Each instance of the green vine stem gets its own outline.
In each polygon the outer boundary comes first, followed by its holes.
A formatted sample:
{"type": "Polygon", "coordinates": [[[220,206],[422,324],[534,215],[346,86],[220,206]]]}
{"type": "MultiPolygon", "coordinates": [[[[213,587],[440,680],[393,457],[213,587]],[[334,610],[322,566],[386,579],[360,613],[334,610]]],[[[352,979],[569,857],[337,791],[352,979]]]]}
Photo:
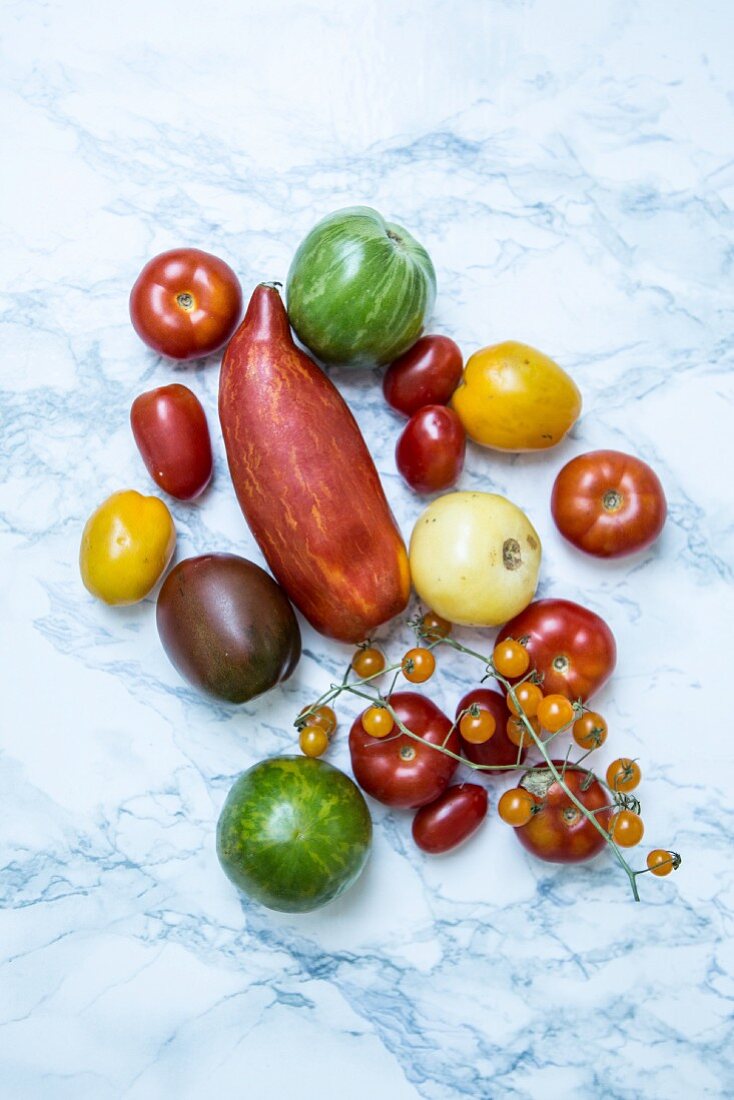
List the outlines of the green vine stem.
{"type": "MultiPolygon", "coordinates": [[[[514,764],[498,765],[476,764],[448,748],[446,743],[468,709],[464,710],[457,715],[443,744],[429,743],[431,748],[475,771],[496,772],[549,772],[573,804],[600,834],[613,853],[618,863],[628,877],[634,900],[640,901],[636,876],[646,873],[650,868],[636,871],[631,867],[610,834],[596,818],[597,811],[589,810],[564,781],[567,767],[578,768],[594,749],[590,749],[577,760],[569,762],[570,747],[560,772],[546,747],[558,736],[569,731],[578,714],[584,709],[581,703],[574,704],[574,719],[544,740],[538,736],[518,700],[515,688],[535,675],[532,670],[514,686],[495,669],[491,658],[466,646],[449,636],[445,637],[428,636],[421,631],[420,620],[413,620],[411,624],[425,648],[432,650],[438,646],[444,645],[479,660],[486,669],[485,678],[492,677],[504,688],[527,732],[528,740],[542,756],[543,762],[537,765],[525,765],[521,759],[523,748],[518,746],[518,758],[514,764]]],[[[340,684],[333,684],[307,709],[300,713],[294,725],[299,729],[308,724],[308,719],[319,707],[327,705],[344,692],[368,701],[371,705],[387,709],[400,733],[423,743],[423,738],[408,728],[400,719],[389,701],[403,666],[402,662],[385,667],[381,671],[359,680],[357,684],[349,681],[352,670],[350,663],[340,684]],[[381,677],[393,673],[393,680],[387,695],[382,694],[374,682],[381,677]]],[[[593,775],[612,795],[612,809],[629,808],[639,811],[639,803],[636,798],[611,789],[608,784],[593,775]]],[[[676,853],[670,853],[674,868],[680,864],[680,856],[676,853]]]]}

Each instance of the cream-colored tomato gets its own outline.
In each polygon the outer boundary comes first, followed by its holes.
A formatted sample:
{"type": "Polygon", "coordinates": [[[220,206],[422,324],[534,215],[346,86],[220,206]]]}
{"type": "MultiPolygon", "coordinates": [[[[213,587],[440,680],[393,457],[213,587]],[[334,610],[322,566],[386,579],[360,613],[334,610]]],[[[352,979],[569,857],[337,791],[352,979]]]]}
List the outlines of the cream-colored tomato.
{"type": "Polygon", "coordinates": [[[452,398],[452,404],[470,438],[482,445],[505,451],[529,451],[549,448],[557,444],[577,420],[582,406],[581,394],[571,377],[548,356],[526,345],[512,340],[478,350],[468,361],[461,381],[452,398]]]}
{"type": "Polygon", "coordinates": [[[436,613],[454,623],[473,626],[495,626],[510,620],[531,602],[536,588],[541,556],[541,544],[538,534],[523,512],[505,497],[482,492],[456,492],[439,497],[419,517],[413,529],[410,546],[410,566],[414,586],[421,600],[436,613]]]}

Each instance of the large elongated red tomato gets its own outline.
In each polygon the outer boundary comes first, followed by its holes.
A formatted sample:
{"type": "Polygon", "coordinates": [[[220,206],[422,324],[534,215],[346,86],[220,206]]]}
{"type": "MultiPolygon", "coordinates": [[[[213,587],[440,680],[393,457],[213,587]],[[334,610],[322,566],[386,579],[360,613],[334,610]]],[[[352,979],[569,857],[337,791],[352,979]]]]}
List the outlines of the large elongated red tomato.
{"type": "Polygon", "coordinates": [[[557,526],[562,535],[578,548],[597,557],[614,558],[637,552],[649,546],[659,535],[665,522],[667,507],[663,488],[655,472],[645,463],[636,457],[612,450],[600,450],[577,456],[560,471],[554,484],[551,501],[551,510],[557,526]]]}
{"type": "Polygon", "coordinates": [[[177,360],[191,360],[211,354],[226,343],[236,328],[242,311],[242,296],[239,282],[233,270],[218,257],[195,248],[180,248],[161,253],[144,266],[131,291],[129,307],[132,323],[140,338],[156,352],[177,360]]]}
{"type": "Polygon", "coordinates": [[[498,636],[498,642],[510,636],[525,645],[530,655],[531,667],[540,675],[543,692],[547,694],[561,694],[572,700],[587,700],[607,682],[616,665],[616,646],[613,634],[603,619],[592,611],[566,599],[542,599],[533,602],[522,612],[503,627],[498,636]]]}
{"type": "Polygon", "coordinates": [[[458,762],[431,746],[443,745],[455,754],[459,752],[459,739],[455,729],[446,740],[452,725],[447,716],[427,698],[414,692],[401,692],[390,695],[389,702],[404,725],[422,738],[422,742],[403,734],[377,739],[364,730],[360,715],[352,725],[349,740],[352,768],[356,780],[369,795],[387,805],[400,808],[415,808],[434,801],[447,787],[457,767],[458,762]]]}
{"type": "MultiPolygon", "coordinates": [[[[592,858],[604,848],[607,841],[573,802],[554,778],[550,769],[534,769],[524,776],[519,785],[532,793],[541,809],[532,816],[527,824],[515,829],[516,835],[525,848],[539,858],[549,862],[564,863],[580,862],[592,858]]],[[[607,830],[610,820],[611,806],[607,792],[600,782],[586,769],[567,766],[564,775],[564,782],[580,802],[589,810],[600,811],[594,815],[601,826],[607,830]]],[[[557,770],[563,773],[564,761],[554,761],[557,770]]]]}
{"type": "Polygon", "coordinates": [[[155,482],[166,492],[180,500],[192,500],[206,488],[212,476],[212,450],[206,417],[200,402],[190,389],[180,384],[172,384],[139,395],[132,404],[130,418],[134,438],[148,471],[155,482]]]}
{"type": "MultiPolygon", "coordinates": [[[[474,744],[467,741],[460,734],[461,752],[466,758],[474,763],[484,765],[509,765],[517,763],[519,748],[509,740],[506,731],[507,722],[511,715],[504,695],[497,691],[484,688],[476,688],[465,695],[460,701],[456,710],[456,716],[475,703],[482,709],[489,711],[495,719],[496,725],[495,732],[489,740],[481,744],[474,744]]],[[[497,775],[502,776],[508,774],[502,771],[494,772],[484,772],[487,776],[497,775]]],[[[523,749],[519,757],[520,761],[524,760],[527,750],[523,749]]]]}

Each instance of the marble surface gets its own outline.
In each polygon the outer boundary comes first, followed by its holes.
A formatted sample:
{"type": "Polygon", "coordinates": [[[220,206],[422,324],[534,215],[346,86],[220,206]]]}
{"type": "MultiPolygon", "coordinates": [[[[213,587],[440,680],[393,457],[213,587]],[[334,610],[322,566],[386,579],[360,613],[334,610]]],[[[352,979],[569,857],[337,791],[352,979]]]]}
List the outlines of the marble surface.
{"type": "MultiPolygon", "coordinates": [[[[722,1097],[734,1094],[730,735],[727,726],[731,610],[732,197],[731,16],[725,1],[408,3],[260,2],[94,4],[9,0],[2,7],[1,378],[4,464],[0,473],[2,676],[0,783],[0,1095],[9,1100],[138,1100],[236,1095],[444,1100],[456,1097],[722,1097]],[[216,483],[197,506],[174,505],[180,555],[228,549],[261,560],[231,493],[216,419],[217,359],[177,371],[141,346],[127,319],[127,293],[143,261],[182,243],[210,249],[233,263],[247,292],[261,279],[282,279],[299,238],[326,211],[360,201],[410,228],[433,254],[440,291],[431,328],[452,334],[466,351],[510,337],[541,347],[571,371],[584,391],[585,413],[569,439],[550,455],[507,457],[471,448],[461,486],[504,492],[527,510],[545,542],[540,593],[579,599],[609,620],[619,641],[619,670],[598,701],[612,728],[602,762],[622,753],[641,757],[647,841],[683,852],[683,867],[667,881],[644,880],[638,906],[609,858],[576,871],[533,862],[493,814],[480,835],[453,856],[430,860],[412,847],[408,817],[375,807],[374,857],[358,886],[327,910],[294,920],[241,902],[218,868],[213,846],[216,817],[233,777],[260,757],[293,747],[292,716],[341,669],[348,650],[304,630],[305,657],[285,687],[239,710],[208,704],[179,680],[157,642],[152,601],[121,611],[96,604],[80,586],[76,558],[83,520],[107,494],[122,487],[151,488],[128,429],[129,403],[140,390],[178,378],[193,387],[207,407],[216,442],[216,483]],[[603,445],[634,451],[655,465],[667,489],[671,518],[655,550],[611,566],[580,558],[554,532],[547,505],[554,474],[571,455],[603,445]]],[[[334,375],[359,418],[406,536],[423,504],[397,478],[392,454],[400,423],[384,406],[376,376],[334,375]]],[[[476,676],[476,669],[446,655],[431,693],[449,709],[476,676]]],[[[347,702],[331,760],[346,767],[347,702]]],[[[409,636],[398,623],[381,637],[395,655],[409,636]]]]}

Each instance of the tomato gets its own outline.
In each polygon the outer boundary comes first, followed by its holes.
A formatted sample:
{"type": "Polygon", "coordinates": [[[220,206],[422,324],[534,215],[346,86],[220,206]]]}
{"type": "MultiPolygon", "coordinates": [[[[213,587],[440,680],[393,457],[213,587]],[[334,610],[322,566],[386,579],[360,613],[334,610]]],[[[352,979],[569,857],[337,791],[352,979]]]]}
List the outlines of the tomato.
{"type": "Polygon", "coordinates": [[[675,854],[667,850],[656,849],[649,852],[646,858],[647,867],[653,874],[659,877],[664,877],[677,867],[680,861],[676,862],[677,858],[675,854]]]}
{"type": "Polygon", "coordinates": [[[374,647],[365,647],[357,650],[351,662],[351,667],[362,680],[377,675],[382,672],[385,666],[385,658],[381,651],[374,647]]]}
{"type": "Polygon", "coordinates": [[[474,745],[486,743],[495,734],[497,726],[495,718],[490,712],[476,705],[464,714],[459,723],[459,729],[462,740],[474,745]],[[471,712],[476,709],[476,714],[471,712]]]}
{"type": "Polygon", "coordinates": [[[505,791],[498,802],[498,814],[504,822],[514,828],[525,825],[532,817],[537,804],[533,795],[525,789],[519,787],[505,791]]]}
{"type": "MultiPolygon", "coordinates": [[[[496,727],[491,739],[481,744],[472,743],[460,735],[461,752],[470,761],[476,764],[493,766],[514,764],[518,762],[518,747],[512,744],[507,735],[506,729],[509,713],[505,698],[500,692],[485,688],[475,688],[466,694],[460,701],[456,709],[457,716],[475,704],[489,713],[494,720],[496,727]]],[[[486,772],[490,776],[494,773],[486,772]]],[[[519,757],[522,760],[524,753],[519,757]]]]}
{"type": "Polygon", "coordinates": [[[424,635],[430,640],[448,637],[452,631],[452,624],[447,620],[436,614],[435,612],[429,611],[422,616],[420,623],[420,628],[424,635]]]}
{"type": "Polygon", "coordinates": [[[458,846],[476,831],[486,816],[488,807],[488,797],[485,787],[472,783],[463,783],[450,787],[436,800],[418,810],[412,823],[412,834],[417,847],[430,854],[444,853],[458,846]]]}
{"type": "Polygon", "coordinates": [[[614,791],[626,793],[630,792],[638,786],[641,780],[641,770],[636,761],[626,758],[618,758],[607,767],[606,780],[609,787],[614,791]]]}
{"type": "Polygon", "coordinates": [[[498,626],[526,607],[535,593],[541,556],[540,538],[525,514],[509,500],[496,494],[474,491],[451,492],[435,499],[419,516],[414,526],[410,542],[410,568],[414,586],[420,598],[440,615],[454,623],[471,626],[498,626]]]}
{"type": "Polygon", "coordinates": [[[190,389],[180,384],[172,384],[139,395],[132,404],[130,418],[134,439],[149,473],[158,486],[171,496],[181,500],[192,500],[202,493],[211,480],[213,464],[211,442],[205,414],[200,402],[190,389]]]}
{"type": "Polygon", "coordinates": [[[412,683],[424,683],[432,676],[435,669],[435,658],[432,651],[424,648],[414,648],[406,652],[401,665],[404,678],[412,683]]]}
{"type": "Polygon", "coordinates": [[[571,601],[560,599],[542,599],[533,602],[500,631],[498,642],[510,637],[523,641],[530,656],[531,665],[542,679],[543,691],[548,694],[561,694],[573,701],[580,699],[586,701],[605,684],[613,672],[616,662],[616,646],[612,632],[604,621],[593,612],[571,601]]]}
{"type": "Polygon", "coordinates": [[[325,731],[319,726],[314,725],[304,727],[301,731],[299,737],[299,745],[302,751],[306,756],[315,757],[321,756],[327,750],[329,743],[329,737],[325,731]]]}
{"type": "Polygon", "coordinates": [[[538,703],[537,716],[541,727],[550,733],[557,733],[565,727],[570,725],[574,716],[574,709],[572,703],[563,695],[547,695],[538,703]]]}
{"type": "Polygon", "coordinates": [[[508,639],[495,647],[492,657],[493,665],[497,673],[505,677],[518,677],[524,675],[529,667],[530,659],[526,649],[516,641],[512,639],[508,639]]]}
{"type": "Polygon", "coordinates": [[[395,454],[397,468],[408,485],[417,492],[428,493],[449,488],[455,484],[463,469],[465,453],[465,434],[458,417],[454,411],[442,405],[429,405],[417,411],[408,422],[397,442],[395,454]]]}
{"type": "Polygon", "coordinates": [[[538,708],[543,699],[543,693],[538,685],[530,681],[524,681],[513,691],[517,700],[517,705],[509,693],[507,701],[509,709],[514,715],[519,715],[521,710],[529,719],[537,716],[538,708]]]}
{"type": "MultiPolygon", "coordinates": [[[[516,835],[526,849],[539,858],[549,862],[567,863],[584,861],[597,855],[605,846],[606,840],[571,800],[546,767],[526,773],[519,785],[532,794],[541,807],[525,825],[516,829],[516,835]]],[[[588,810],[600,810],[594,816],[604,829],[608,828],[611,812],[607,793],[602,784],[585,769],[566,765],[564,781],[575,796],[588,810]]],[[[563,772],[564,761],[554,761],[557,771],[563,772]]]]}
{"type": "Polygon", "coordinates": [[[392,716],[386,708],[382,706],[374,706],[367,709],[363,714],[361,718],[361,728],[369,737],[379,739],[387,736],[393,731],[394,725],[394,720],[392,716]]]}
{"type": "Polygon", "coordinates": [[[624,809],[615,814],[610,825],[610,832],[615,843],[620,847],[633,847],[640,842],[644,834],[644,825],[640,815],[624,809]]]}
{"type": "Polygon", "coordinates": [[[322,705],[315,709],[307,706],[302,709],[301,715],[306,715],[309,711],[313,711],[308,715],[307,726],[318,726],[331,738],[337,727],[337,719],[334,711],[330,706],[322,705]]]}
{"type": "Polygon", "coordinates": [[[638,552],[650,546],[661,533],[667,514],[666,498],[660,480],[648,465],[636,457],[612,450],[600,450],[578,456],[565,465],[556,478],[551,496],[551,512],[560,533],[577,548],[597,557],[614,558],[638,552]]]}
{"type": "Polygon", "coordinates": [[[95,596],[110,605],[124,605],[139,602],[149,593],[161,577],[172,557],[176,540],[175,528],[169,510],[161,500],[155,497],[146,497],[133,490],[114,493],[94,512],[85,525],[81,542],[79,562],[83,584],[95,596]]]}
{"type": "Polygon", "coordinates": [[[426,335],[418,340],[412,347],[389,366],[383,378],[383,391],[386,401],[392,408],[408,417],[427,405],[447,405],[460,380],[463,368],[462,354],[455,342],[444,335],[426,335]]]}
{"type": "MultiPolygon", "coordinates": [[[[534,747],[535,743],[532,736],[528,730],[525,722],[518,716],[512,716],[508,718],[506,725],[506,733],[508,738],[513,745],[527,749],[534,747]]],[[[528,720],[536,736],[542,740],[540,722],[536,716],[531,716],[528,720]]]]}
{"type": "Polygon", "coordinates": [[[468,436],[476,442],[496,449],[515,452],[545,449],[558,443],[578,418],[581,410],[581,394],[572,379],[551,359],[535,349],[513,340],[479,350],[468,360],[462,380],[455,392],[452,401],[468,436]]]}
{"type": "Polygon", "coordinates": [[[353,773],[360,786],[371,796],[387,805],[400,808],[415,808],[432,802],[444,792],[456,769],[458,762],[431,746],[443,745],[456,754],[459,748],[459,736],[455,729],[449,734],[451,722],[430,700],[416,693],[399,692],[389,696],[389,702],[403,724],[422,739],[422,742],[401,733],[384,741],[375,741],[364,729],[362,716],[356,719],[350,731],[349,744],[353,773]]]}
{"type": "Polygon", "coordinates": [[[132,323],[139,337],[157,353],[178,360],[191,360],[209,355],[227,343],[237,327],[242,311],[242,296],[240,284],[233,270],[222,259],[194,248],[180,248],[161,253],[144,266],[132,289],[129,304],[132,323]]]}
{"type": "Polygon", "coordinates": [[[572,729],[572,735],[575,742],[581,747],[590,751],[599,747],[606,741],[608,729],[605,719],[597,712],[587,711],[574,721],[572,729]]]}

